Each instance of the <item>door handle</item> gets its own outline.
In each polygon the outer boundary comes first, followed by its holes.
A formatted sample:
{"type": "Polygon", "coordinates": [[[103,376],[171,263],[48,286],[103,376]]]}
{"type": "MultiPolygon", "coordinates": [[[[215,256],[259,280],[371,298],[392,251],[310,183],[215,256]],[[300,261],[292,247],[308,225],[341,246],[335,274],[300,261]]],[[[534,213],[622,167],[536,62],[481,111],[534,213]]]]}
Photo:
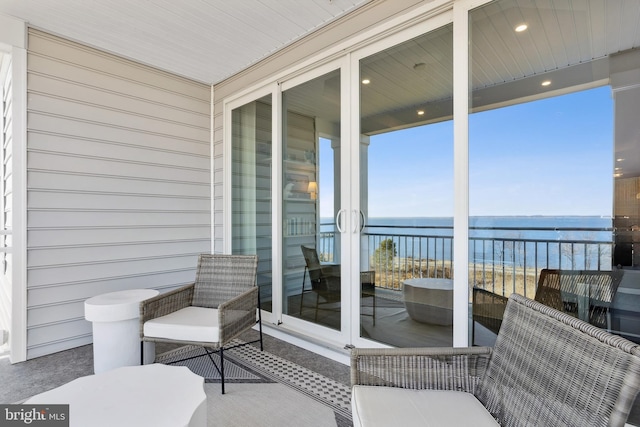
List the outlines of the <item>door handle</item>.
{"type": "Polygon", "coordinates": [[[344,232],[343,227],[342,229],[340,221],[342,214],[342,213],[346,212],[345,209],[341,209],[337,212],[336,217],[336,227],[339,232],[342,233],[344,232]]]}
{"type": "Polygon", "coordinates": [[[355,209],[352,211],[353,231],[354,234],[359,231],[359,232],[363,232],[362,231],[366,225],[366,221],[364,213],[361,210],[359,211],[355,209]],[[359,225],[359,229],[358,231],[358,227],[359,225]]]}

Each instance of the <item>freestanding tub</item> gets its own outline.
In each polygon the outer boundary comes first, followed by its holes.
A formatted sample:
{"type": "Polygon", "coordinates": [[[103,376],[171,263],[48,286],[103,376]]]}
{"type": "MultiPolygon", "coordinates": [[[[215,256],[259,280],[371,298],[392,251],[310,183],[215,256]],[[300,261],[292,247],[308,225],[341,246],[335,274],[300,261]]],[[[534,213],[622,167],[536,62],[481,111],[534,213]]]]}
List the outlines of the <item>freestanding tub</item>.
{"type": "Polygon", "coordinates": [[[403,281],[403,290],[405,307],[411,319],[419,322],[440,325],[453,325],[453,281],[450,279],[428,278],[414,278],[403,281]]]}

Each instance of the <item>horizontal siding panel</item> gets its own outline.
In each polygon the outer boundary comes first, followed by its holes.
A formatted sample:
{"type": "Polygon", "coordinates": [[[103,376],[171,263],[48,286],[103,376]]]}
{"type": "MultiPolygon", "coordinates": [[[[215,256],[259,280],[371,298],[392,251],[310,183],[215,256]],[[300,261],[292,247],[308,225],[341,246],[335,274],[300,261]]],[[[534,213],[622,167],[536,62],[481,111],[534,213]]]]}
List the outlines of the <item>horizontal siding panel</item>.
{"type": "Polygon", "coordinates": [[[45,268],[31,268],[29,272],[30,276],[29,281],[32,287],[56,285],[79,281],[88,281],[109,280],[114,278],[147,274],[151,272],[183,270],[193,268],[196,264],[196,257],[189,255],[163,258],[135,259],[124,261],[97,263],[71,264],[63,264],[56,266],[49,266],[45,268]]]}
{"type": "Polygon", "coordinates": [[[69,301],[83,300],[100,294],[131,289],[172,289],[179,286],[195,282],[195,268],[181,271],[161,271],[137,276],[121,277],[91,282],[77,282],[58,286],[30,287],[27,294],[31,306],[63,303],[69,301]]]}
{"type": "Polygon", "coordinates": [[[174,211],[184,211],[188,210],[205,211],[210,207],[207,199],[200,198],[149,196],[144,197],[136,194],[101,193],[68,193],[53,191],[40,191],[34,190],[28,192],[28,209],[70,209],[113,210],[118,209],[127,210],[156,210],[169,212],[174,211]]]}
{"type": "Polygon", "coordinates": [[[91,323],[83,319],[74,319],[33,327],[27,329],[27,340],[29,344],[28,347],[36,347],[51,342],[52,337],[58,337],[58,340],[64,340],[84,336],[90,336],[92,329],[91,323]]]}
{"type": "Polygon", "coordinates": [[[36,227],[46,228],[55,227],[123,227],[154,226],[159,227],[181,225],[192,225],[203,224],[208,225],[210,221],[210,215],[208,211],[182,211],[168,212],[146,211],[133,212],[129,211],[78,211],[62,210],[58,211],[48,210],[37,211],[31,210],[28,214],[28,223],[36,227]]]}
{"type": "Polygon", "coordinates": [[[61,61],[67,62],[80,68],[86,68],[99,71],[108,75],[122,76],[143,86],[154,86],[206,101],[209,99],[209,91],[206,85],[158,70],[66,40],[30,28],[29,35],[29,51],[35,53],[56,58],[61,61]]]}
{"type": "Polygon", "coordinates": [[[147,115],[162,120],[179,123],[196,127],[208,128],[210,123],[207,115],[177,108],[170,105],[150,102],[143,99],[137,98],[125,93],[115,93],[87,86],[80,90],[76,90],[77,83],[48,77],[37,74],[31,74],[28,80],[29,92],[33,94],[38,93],[45,93],[47,97],[68,100],[84,105],[88,105],[136,115],[142,110],[147,115]]]}
{"type": "Polygon", "coordinates": [[[144,159],[145,163],[174,167],[194,168],[209,171],[209,156],[196,156],[186,153],[169,152],[130,145],[113,144],[90,140],[86,140],[59,135],[51,135],[32,132],[29,142],[29,151],[44,151],[62,155],[89,156],[93,158],[103,158],[110,161],[127,161],[138,158],[144,159]]]}
{"type": "Polygon", "coordinates": [[[160,134],[154,130],[146,132],[112,126],[106,126],[101,123],[83,122],[75,119],[36,113],[28,113],[28,122],[31,129],[43,133],[56,134],[61,132],[65,135],[81,139],[96,140],[125,144],[178,153],[190,153],[194,155],[210,156],[210,148],[208,140],[188,138],[184,135],[177,137],[160,134]]]}
{"type": "Polygon", "coordinates": [[[124,261],[137,257],[158,257],[183,256],[191,253],[194,257],[198,254],[210,252],[210,240],[205,238],[200,240],[176,241],[167,241],[121,244],[93,246],[62,246],[31,248],[27,254],[29,265],[33,268],[48,266],[54,266],[67,263],[99,263],[112,261],[124,261]]]}
{"type": "MultiPolygon", "coordinates": [[[[93,104],[85,104],[73,101],[43,95],[36,93],[28,93],[28,112],[34,112],[47,113],[52,115],[59,116],[108,125],[112,125],[134,130],[160,133],[175,137],[185,137],[200,140],[208,139],[209,127],[197,127],[175,121],[163,120],[141,112],[136,115],[126,112],[111,109],[93,104]]],[[[28,130],[37,130],[28,122],[28,130]]],[[[60,128],[57,133],[64,133],[64,129],[60,128]]]]}
{"type": "Polygon", "coordinates": [[[78,337],[67,338],[59,341],[51,341],[38,346],[28,347],[27,352],[27,359],[31,359],[66,350],[90,344],[92,343],[92,334],[85,334],[78,337]]]}
{"type": "Polygon", "coordinates": [[[28,324],[30,328],[48,324],[65,321],[69,319],[80,318],[84,318],[84,300],[80,301],[72,301],[59,304],[50,304],[42,306],[33,307],[29,309],[27,314],[28,324]]]}
{"type": "Polygon", "coordinates": [[[74,157],[53,153],[27,152],[27,160],[31,169],[50,170],[61,172],[67,172],[126,176],[136,178],[161,179],[178,181],[199,182],[207,182],[211,173],[207,169],[187,168],[176,166],[170,166],[158,164],[149,164],[144,162],[145,158],[138,158],[125,162],[99,158],[74,157]]]}
{"type": "Polygon", "coordinates": [[[143,99],[149,102],[165,105],[209,117],[210,109],[210,100],[191,97],[175,91],[169,91],[163,87],[147,85],[142,85],[125,77],[106,74],[100,70],[91,69],[84,67],[78,67],[51,57],[46,57],[39,54],[29,53],[28,57],[29,67],[33,73],[39,73],[50,77],[88,87],[98,88],[97,90],[123,94],[128,97],[143,99]]]}
{"type": "Polygon", "coordinates": [[[74,174],[62,172],[56,173],[49,171],[30,171],[27,180],[29,189],[52,190],[59,190],[63,192],[111,192],[126,188],[127,193],[145,196],[159,196],[209,199],[210,195],[210,188],[209,183],[177,182],[154,180],[136,179],[129,177],[74,174]]]}
{"type": "Polygon", "coordinates": [[[210,156],[210,87],[37,31],[30,31],[27,85],[27,245],[28,357],[91,340],[90,324],[83,319],[83,304],[86,299],[99,294],[136,288],[173,289],[194,280],[198,254],[211,252],[210,156]]]}
{"type": "Polygon", "coordinates": [[[29,247],[48,246],[54,242],[58,242],[70,245],[88,245],[145,242],[152,242],[176,240],[193,240],[209,236],[209,226],[202,225],[187,227],[178,227],[118,228],[84,229],[29,230],[27,239],[29,247]]]}

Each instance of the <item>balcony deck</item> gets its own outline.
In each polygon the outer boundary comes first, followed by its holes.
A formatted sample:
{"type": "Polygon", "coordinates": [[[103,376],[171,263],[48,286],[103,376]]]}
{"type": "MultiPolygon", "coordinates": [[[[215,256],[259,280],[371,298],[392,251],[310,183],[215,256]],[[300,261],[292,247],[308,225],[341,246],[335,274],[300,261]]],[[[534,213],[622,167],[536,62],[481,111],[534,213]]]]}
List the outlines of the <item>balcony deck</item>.
{"type": "MultiPolygon", "coordinates": [[[[92,346],[88,345],[23,362],[12,366],[6,358],[0,358],[0,375],[3,385],[0,391],[0,403],[18,403],[31,396],[51,389],[83,376],[93,374],[92,346]]],[[[272,337],[265,336],[265,350],[347,386],[350,386],[349,367],[272,337]]],[[[640,425],[640,403],[637,399],[627,425],[640,425]]],[[[240,338],[247,340],[254,338],[256,332],[252,331],[240,338]]],[[[306,409],[301,407],[301,412],[306,409]]]]}

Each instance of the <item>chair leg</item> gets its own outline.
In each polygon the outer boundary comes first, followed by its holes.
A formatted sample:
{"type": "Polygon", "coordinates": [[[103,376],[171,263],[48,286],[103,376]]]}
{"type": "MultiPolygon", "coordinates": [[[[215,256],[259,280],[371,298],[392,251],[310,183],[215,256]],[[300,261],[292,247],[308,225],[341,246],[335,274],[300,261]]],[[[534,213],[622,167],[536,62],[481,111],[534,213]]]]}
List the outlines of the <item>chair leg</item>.
{"type": "MultiPolygon", "coordinates": [[[[211,351],[206,347],[202,347],[211,361],[213,365],[220,375],[221,379],[221,390],[223,395],[225,393],[224,370],[224,358],[223,347],[220,347],[218,351],[217,351],[220,355],[220,366],[216,363],[212,356],[213,353],[216,353],[216,351],[211,351]]],[[[203,356],[205,355],[201,355],[199,356],[195,356],[187,358],[181,360],[187,360],[203,356]]],[[[170,363],[176,363],[175,361],[170,363]]]]}
{"type": "Polygon", "coordinates": [[[374,290],[372,295],[373,301],[373,326],[375,326],[376,318],[376,299],[375,290],[374,290]]]}
{"type": "Polygon", "coordinates": [[[224,368],[224,354],[223,347],[220,347],[220,367],[221,383],[221,387],[222,393],[220,394],[225,394],[225,389],[224,368]]]}
{"type": "Polygon", "coordinates": [[[303,304],[304,295],[305,291],[305,284],[306,278],[307,268],[305,265],[305,268],[303,272],[303,279],[301,295],[300,308],[300,314],[299,312],[300,317],[302,316],[303,304]]]}
{"type": "Polygon", "coordinates": [[[140,342],[140,356],[141,354],[140,360],[140,364],[141,366],[144,365],[144,342],[142,339],[140,342]]]}
{"type": "Polygon", "coordinates": [[[263,338],[262,325],[261,318],[260,309],[258,309],[258,313],[259,321],[258,319],[259,327],[259,334],[260,346],[260,350],[263,351],[263,338]]]}
{"type": "Polygon", "coordinates": [[[475,322],[472,317],[471,327],[472,325],[471,338],[471,346],[475,346],[475,322]]]}

